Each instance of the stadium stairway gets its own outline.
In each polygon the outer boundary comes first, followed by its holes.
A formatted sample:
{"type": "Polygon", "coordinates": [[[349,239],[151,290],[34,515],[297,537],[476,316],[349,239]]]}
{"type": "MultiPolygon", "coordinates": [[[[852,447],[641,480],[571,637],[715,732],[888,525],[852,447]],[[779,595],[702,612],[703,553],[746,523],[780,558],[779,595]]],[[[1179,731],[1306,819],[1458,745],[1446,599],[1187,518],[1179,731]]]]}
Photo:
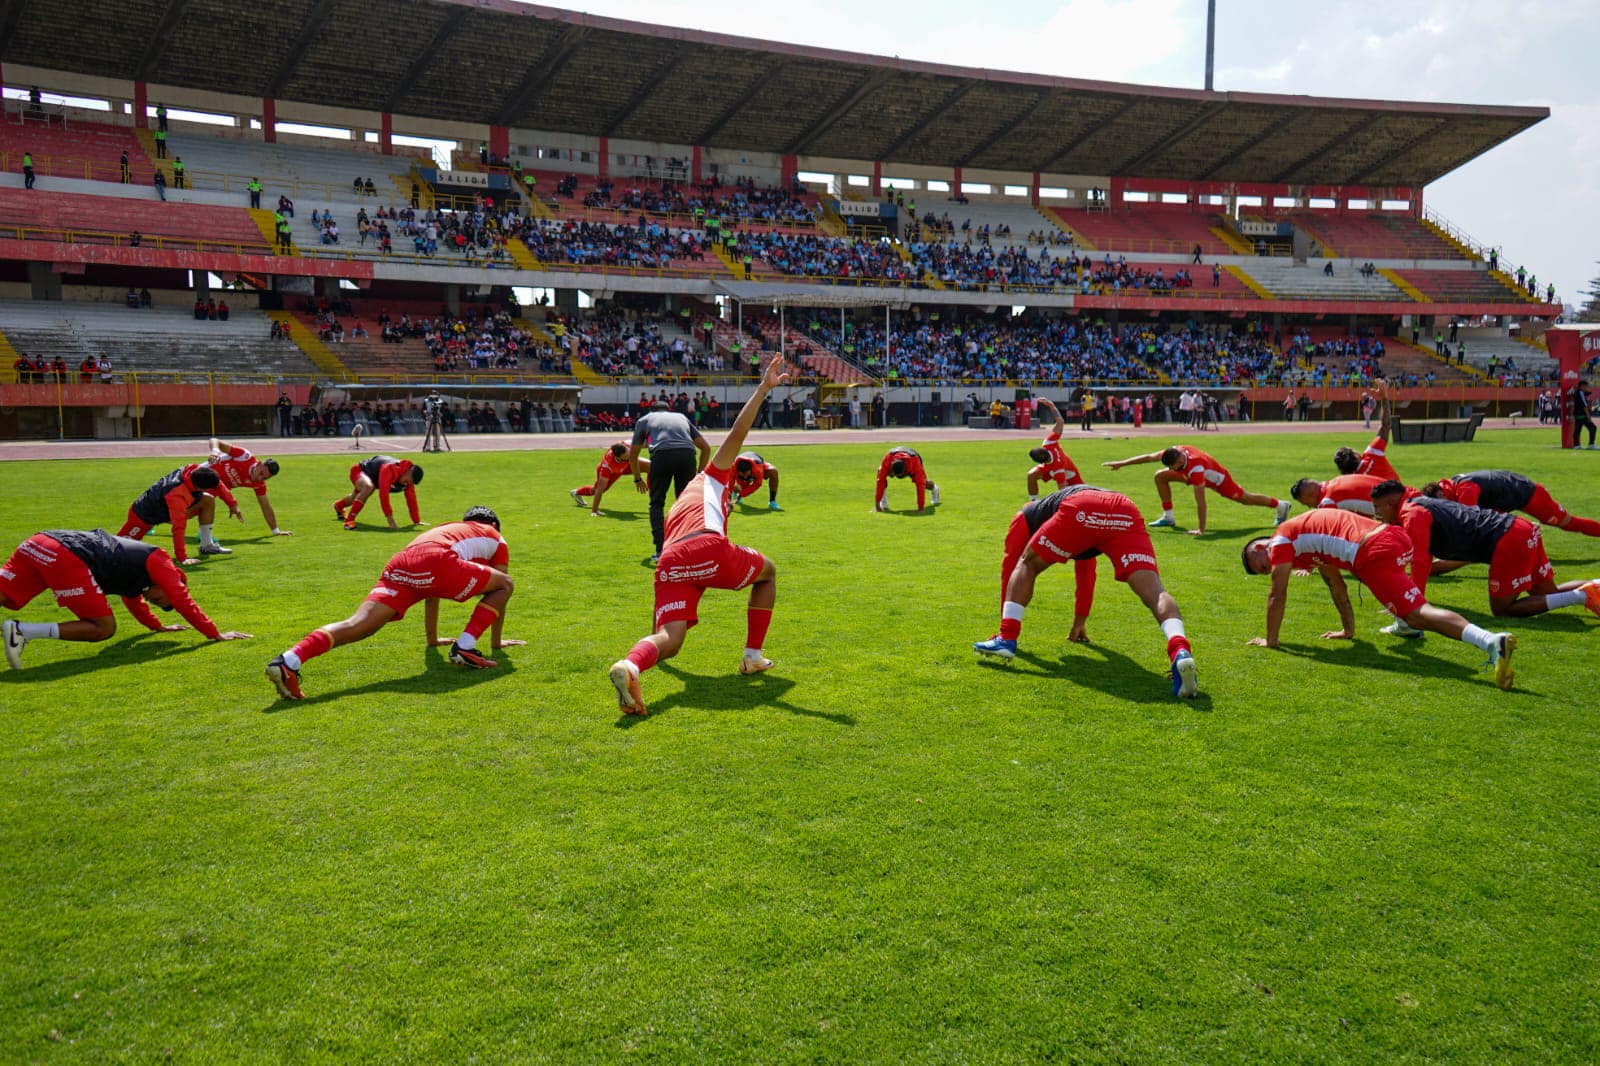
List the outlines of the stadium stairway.
{"type": "Polygon", "coordinates": [[[1413,285],[1393,270],[1384,268],[1380,268],[1377,273],[1389,281],[1409,298],[1418,303],[1428,302],[1426,296],[1413,285]]]}
{"type": "Polygon", "coordinates": [[[544,264],[538,260],[520,239],[512,238],[506,241],[506,249],[514,264],[519,270],[532,271],[541,271],[545,269],[544,264]]]}
{"type": "Polygon", "coordinates": [[[1241,235],[1233,232],[1224,225],[1211,226],[1211,233],[1231,249],[1234,254],[1250,256],[1255,255],[1253,244],[1241,235]]]}
{"type": "Polygon", "coordinates": [[[247,212],[265,239],[271,242],[277,254],[293,257],[300,255],[291,231],[291,243],[287,251],[278,251],[275,216],[273,212],[265,209],[247,208],[247,212]]]}
{"type": "MultiPolygon", "coordinates": [[[[1525,303],[1531,306],[1540,302],[1529,297],[1525,291],[1504,283],[1496,272],[1481,270],[1409,270],[1392,272],[1413,291],[1417,291],[1421,300],[1430,302],[1493,303],[1525,303]]],[[[1387,277],[1391,271],[1382,271],[1387,277]]]]}
{"type": "Polygon", "coordinates": [[[891,241],[890,245],[896,253],[908,267],[912,268],[914,275],[920,275],[921,280],[931,289],[940,290],[948,290],[948,285],[941,279],[930,272],[922,272],[915,262],[905,244],[900,241],[891,241]]]}
{"type": "Polygon", "coordinates": [[[1034,209],[1042,217],[1054,227],[1068,236],[1079,251],[1093,251],[1097,249],[1054,208],[1039,206],[1034,209]]]}
{"type": "Polygon", "coordinates": [[[18,352],[4,332],[0,329],[0,381],[15,382],[19,379],[13,368],[15,362],[18,357],[18,352]]]}
{"type": "Polygon", "coordinates": [[[320,371],[334,382],[349,382],[354,380],[354,375],[342,361],[298,316],[286,311],[267,312],[268,317],[288,329],[291,340],[320,371]]]}
{"type": "Polygon", "coordinates": [[[1276,300],[1274,294],[1236,265],[1228,265],[1223,268],[1224,272],[1236,279],[1259,298],[1265,300],[1276,300]]]}

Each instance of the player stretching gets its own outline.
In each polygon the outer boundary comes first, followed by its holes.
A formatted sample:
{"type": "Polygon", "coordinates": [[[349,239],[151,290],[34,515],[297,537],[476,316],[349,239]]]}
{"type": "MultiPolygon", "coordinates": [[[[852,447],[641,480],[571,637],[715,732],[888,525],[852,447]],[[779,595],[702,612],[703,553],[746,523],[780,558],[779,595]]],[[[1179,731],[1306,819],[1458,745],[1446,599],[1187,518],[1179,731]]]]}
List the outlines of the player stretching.
{"type": "Polygon", "coordinates": [[[1326,582],[1342,623],[1342,629],[1323,633],[1323,639],[1354,639],[1355,617],[1342,571],[1347,571],[1368,588],[1388,612],[1414,629],[1430,630],[1485,650],[1496,670],[1496,685],[1509,690],[1515,677],[1510,663],[1517,641],[1511,633],[1486,631],[1451,611],[1429,604],[1405,571],[1414,549],[1403,529],[1335,508],[1321,508],[1302,513],[1282,523],[1272,537],[1257,537],[1245,545],[1240,555],[1247,574],[1271,574],[1265,638],[1252,638],[1250,645],[1277,648],[1292,571],[1316,568],[1326,582]]]}
{"type": "MultiPolygon", "coordinates": [[[[757,489],[763,480],[768,488],[769,499],[767,509],[774,511],[782,511],[776,499],[779,487],[779,472],[777,467],[767,462],[757,453],[753,451],[740,452],[738,460],[749,461],[758,473],[757,489]]],[[[745,491],[741,496],[741,504],[745,497],[753,493],[754,489],[745,491]]]]}
{"type": "Polygon", "coordinates": [[[1008,529],[1002,566],[1002,609],[999,635],[973,645],[978,653],[1008,659],[1015,656],[1025,608],[1031,600],[1038,575],[1055,563],[1075,560],[1076,606],[1068,641],[1087,643],[1086,622],[1092,606],[1096,575],[1096,557],[1104,553],[1111,561],[1114,578],[1127,584],[1154,615],[1165,637],[1174,695],[1190,699],[1197,693],[1197,670],[1178,607],[1159,577],[1153,546],[1137,506],[1125,495],[1089,486],[1067,487],[1022,507],[1008,529]]]}
{"type": "Polygon", "coordinates": [[[172,527],[173,557],[179,565],[189,565],[199,560],[188,557],[185,542],[188,517],[197,517],[200,536],[199,552],[203,555],[231,553],[214,541],[213,529],[215,502],[214,493],[226,498],[232,515],[243,519],[233,498],[222,486],[217,471],[200,464],[190,464],[167,474],[148,489],[130,506],[126,520],[116,535],[140,541],[157,525],[170,522],[172,527]]]}
{"type": "Polygon", "coordinates": [[[1374,382],[1379,397],[1378,416],[1379,420],[1379,433],[1362,453],[1358,453],[1348,446],[1339,448],[1334,455],[1334,464],[1341,474],[1357,474],[1370,475],[1382,480],[1401,480],[1386,455],[1390,434],[1390,417],[1392,413],[1392,402],[1388,383],[1380,379],[1374,382]]]}
{"type": "Polygon", "coordinates": [[[412,525],[422,525],[415,488],[423,480],[424,469],[418,464],[385,455],[377,455],[352,466],[349,472],[352,491],[334,503],[335,514],[343,523],[345,530],[356,529],[356,518],[371,495],[376,491],[390,529],[398,529],[389,495],[396,488],[403,489],[412,525]]]}
{"type": "Polygon", "coordinates": [[[164,625],[151,613],[147,603],[165,611],[175,610],[208,640],[247,639],[249,634],[234,631],[221,632],[188,594],[186,577],[161,548],[97,529],[90,531],[53,530],[36,534],[22,543],[0,569],[0,605],[15,612],[46,590],[54,592],[58,605],[75,614],[76,622],[29,623],[7,618],[0,626],[0,638],[9,667],[20,670],[22,648],[32,640],[51,639],[78,642],[104,642],[116,633],[116,623],[106,596],[121,596],[128,613],[152,632],[175,632],[189,628],[181,624],[164,625]]]}
{"type": "MultiPolygon", "coordinates": [[[[274,536],[290,536],[292,532],[278,528],[275,512],[267,497],[267,480],[277,475],[280,468],[278,462],[272,459],[257,459],[248,450],[215,438],[210,438],[210,457],[204,465],[218,473],[222,489],[237,489],[250,488],[254,493],[264,520],[274,536]]],[[[206,534],[202,527],[202,551],[205,546],[206,534]]],[[[230,504],[236,515],[238,508],[230,504]]],[[[229,549],[221,548],[223,554],[229,549]]]]}
{"type": "Polygon", "coordinates": [[[1421,491],[1423,495],[1452,501],[1472,507],[1486,508],[1501,512],[1522,511],[1542,524],[1593,537],[1600,537],[1600,521],[1573,516],[1560,504],[1553,500],[1544,486],[1521,474],[1506,470],[1485,470],[1461,474],[1424,486],[1421,491]]]}
{"type": "MultiPolygon", "coordinates": [[[[591,484],[570,490],[570,494],[581,506],[584,498],[592,497],[590,507],[592,516],[601,517],[600,501],[609,487],[630,474],[629,445],[625,442],[616,442],[604,450],[595,472],[595,481],[591,484]]],[[[637,462],[642,474],[649,474],[650,460],[640,458],[637,462]]]]}
{"type": "MultiPolygon", "coordinates": [[[[1406,487],[1394,480],[1381,483],[1372,493],[1378,519],[1404,529],[1414,548],[1411,569],[1412,581],[1424,594],[1435,556],[1463,563],[1488,563],[1488,587],[1491,610],[1496,617],[1523,617],[1571,606],[1583,606],[1600,616],[1600,583],[1592,581],[1556,585],[1539,528],[1522,517],[1427,496],[1407,496],[1406,487]]],[[[1400,630],[1399,635],[1417,635],[1400,630]]]]}
{"type": "Polygon", "coordinates": [[[781,358],[774,358],[705,469],[696,475],[677,498],[665,519],[664,545],[654,579],[655,631],[637,642],[625,658],[610,666],[609,675],[624,714],[647,715],[640,684],[640,673],[679,652],[689,629],[698,623],[697,606],[706,588],[737,590],[749,586],[746,641],[739,668],[741,674],[759,673],[775,665],[761,653],[775,602],[775,564],[754,549],[734,544],[726,536],[727,518],[742,495],[756,491],[762,480],[762,467],[738,453],[770,390],[788,381],[781,358]]]}
{"type": "Polygon", "coordinates": [[[1030,500],[1037,500],[1041,483],[1054,481],[1058,489],[1067,487],[1071,483],[1082,483],[1081,473],[1059,443],[1066,426],[1064,417],[1053,403],[1047,399],[1042,399],[1038,402],[1054,414],[1055,424],[1038,447],[1030,450],[1029,455],[1037,465],[1030,469],[1027,476],[1028,496],[1030,500]]]}
{"type": "Polygon", "coordinates": [[[875,494],[875,511],[885,512],[889,510],[886,496],[888,478],[912,478],[917,492],[917,511],[925,511],[931,495],[931,504],[936,507],[940,501],[939,487],[928,478],[920,455],[912,449],[897,446],[889,451],[881,462],[877,475],[875,494]]]}
{"type": "Polygon", "coordinates": [[[425,646],[449,646],[449,662],[483,670],[499,665],[478,651],[478,639],[492,627],[491,645],[495,649],[522,645],[524,641],[501,638],[504,611],[514,586],[507,572],[508,547],[499,530],[500,522],[494,511],[479,505],[468,510],[460,522],[445,523],[416,537],[387,563],[378,582],[352,617],[312,631],[294,646],[269,662],[265,671],[282,699],[303,699],[299,676],[304,663],[336,647],[363,640],[389,623],[401,619],[418,600],[424,601],[425,646]],[[437,637],[438,605],[441,598],[463,601],[481,596],[461,635],[453,640],[437,637]]]}
{"type": "Polygon", "coordinates": [[[1114,470],[1130,465],[1160,463],[1165,467],[1154,479],[1163,510],[1162,517],[1149,524],[1153,527],[1172,527],[1176,525],[1170,486],[1176,482],[1185,482],[1194,487],[1197,512],[1197,528],[1188,532],[1197,536],[1206,533],[1207,505],[1204,491],[1209,488],[1226,498],[1245,505],[1267,507],[1276,510],[1276,521],[1283,522],[1289,511],[1289,502],[1243,490],[1233,480],[1227,469],[1206,453],[1192,446],[1182,445],[1117,461],[1105,462],[1104,467],[1114,470]]]}
{"type": "Polygon", "coordinates": [[[1341,475],[1324,482],[1314,478],[1303,478],[1296,481],[1291,488],[1291,496],[1308,508],[1333,507],[1372,517],[1374,513],[1371,492],[1384,480],[1374,476],[1361,474],[1341,475]]]}

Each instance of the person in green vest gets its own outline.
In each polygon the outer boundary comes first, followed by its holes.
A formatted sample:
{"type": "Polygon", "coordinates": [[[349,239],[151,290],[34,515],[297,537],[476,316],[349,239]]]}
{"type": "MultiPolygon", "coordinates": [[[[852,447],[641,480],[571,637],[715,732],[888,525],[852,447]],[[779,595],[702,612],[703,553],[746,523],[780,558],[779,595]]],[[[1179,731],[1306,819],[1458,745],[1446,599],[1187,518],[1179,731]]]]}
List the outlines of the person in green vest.
{"type": "Polygon", "coordinates": [[[740,359],[742,352],[742,343],[736,338],[730,345],[730,358],[735,369],[740,363],[740,359]]]}
{"type": "Polygon", "coordinates": [[[708,318],[702,322],[702,328],[704,336],[705,349],[708,354],[713,350],[715,330],[715,323],[708,318]]]}
{"type": "Polygon", "coordinates": [[[247,184],[247,190],[249,194],[250,207],[259,209],[262,186],[258,178],[252,177],[247,184]]]}
{"type": "Polygon", "coordinates": [[[156,155],[158,159],[163,159],[167,157],[167,131],[164,129],[159,129],[154,133],[154,138],[156,150],[156,155]]]}
{"type": "Polygon", "coordinates": [[[35,175],[32,158],[30,152],[24,151],[22,159],[22,166],[25,183],[25,189],[33,189],[35,186],[35,175]]]}
{"type": "Polygon", "coordinates": [[[158,104],[156,108],[156,115],[158,132],[165,133],[168,131],[168,116],[167,109],[164,104],[158,104]]]}
{"type": "Polygon", "coordinates": [[[751,351],[749,358],[749,370],[752,377],[761,377],[760,358],[760,354],[756,351],[751,351]]]}
{"type": "Polygon", "coordinates": [[[752,280],[753,276],[753,256],[746,251],[742,259],[743,272],[745,281],[752,280]]]}
{"type": "Polygon", "coordinates": [[[185,166],[180,156],[175,156],[172,162],[173,180],[173,189],[182,189],[186,187],[185,180],[185,166]]]}

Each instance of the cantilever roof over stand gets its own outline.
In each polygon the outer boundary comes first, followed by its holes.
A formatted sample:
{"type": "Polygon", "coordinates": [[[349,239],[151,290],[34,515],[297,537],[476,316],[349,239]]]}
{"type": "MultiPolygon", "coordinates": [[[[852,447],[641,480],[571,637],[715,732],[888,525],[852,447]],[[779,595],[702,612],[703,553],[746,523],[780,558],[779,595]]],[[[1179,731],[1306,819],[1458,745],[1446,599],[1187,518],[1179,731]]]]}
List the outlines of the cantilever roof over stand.
{"type": "Polygon", "coordinates": [[[1,61],[107,77],[425,117],[685,145],[724,146],[764,152],[1029,172],[1308,185],[1423,186],[1548,116],[1546,108],[1350,100],[1138,86],[925,63],[625,21],[502,0],[415,0],[397,7],[389,0],[276,0],[242,10],[225,0],[27,0],[0,17],[1,61]],[[324,27],[391,26],[399,20],[407,30],[394,47],[370,50],[352,63],[348,35],[324,27]]]}

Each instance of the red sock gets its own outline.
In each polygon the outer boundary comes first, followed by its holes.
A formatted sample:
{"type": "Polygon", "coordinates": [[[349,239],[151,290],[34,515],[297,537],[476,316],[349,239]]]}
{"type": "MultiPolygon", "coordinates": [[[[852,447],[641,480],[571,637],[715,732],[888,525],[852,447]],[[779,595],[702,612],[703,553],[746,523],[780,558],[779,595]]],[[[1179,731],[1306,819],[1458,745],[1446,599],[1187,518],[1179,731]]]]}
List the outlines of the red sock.
{"type": "Polygon", "coordinates": [[[330,651],[333,645],[331,636],[325,630],[317,629],[308,634],[290,650],[302,663],[330,651]]]}
{"type": "Polygon", "coordinates": [[[358,500],[351,503],[345,513],[345,521],[349,522],[353,522],[364,506],[364,502],[358,500]]]}
{"type": "Polygon", "coordinates": [[[1022,619],[1006,619],[1002,617],[999,634],[1002,639],[1015,641],[1019,638],[1022,625],[1022,619]]]}
{"type": "Polygon", "coordinates": [[[1170,638],[1167,644],[1167,652],[1170,660],[1175,659],[1177,655],[1181,652],[1191,651],[1191,646],[1185,635],[1178,635],[1170,638]]]}
{"type": "Polygon", "coordinates": [[[633,663],[641,673],[655,665],[659,657],[659,652],[655,643],[648,640],[639,640],[625,657],[628,661],[633,663]]]}
{"type": "Polygon", "coordinates": [[[1564,528],[1569,531],[1592,537],[1600,537],[1600,521],[1572,516],[1564,528]]]}
{"type": "Polygon", "coordinates": [[[464,629],[464,634],[476,641],[491,624],[499,617],[499,613],[495,608],[480,603],[475,609],[464,629]]]}
{"type": "Polygon", "coordinates": [[[576,489],[576,494],[580,497],[589,497],[593,495],[594,489],[592,485],[586,485],[576,489]]]}
{"type": "Polygon", "coordinates": [[[772,608],[752,608],[747,608],[747,638],[745,644],[746,648],[756,650],[762,649],[771,620],[772,614],[772,608]]]}

